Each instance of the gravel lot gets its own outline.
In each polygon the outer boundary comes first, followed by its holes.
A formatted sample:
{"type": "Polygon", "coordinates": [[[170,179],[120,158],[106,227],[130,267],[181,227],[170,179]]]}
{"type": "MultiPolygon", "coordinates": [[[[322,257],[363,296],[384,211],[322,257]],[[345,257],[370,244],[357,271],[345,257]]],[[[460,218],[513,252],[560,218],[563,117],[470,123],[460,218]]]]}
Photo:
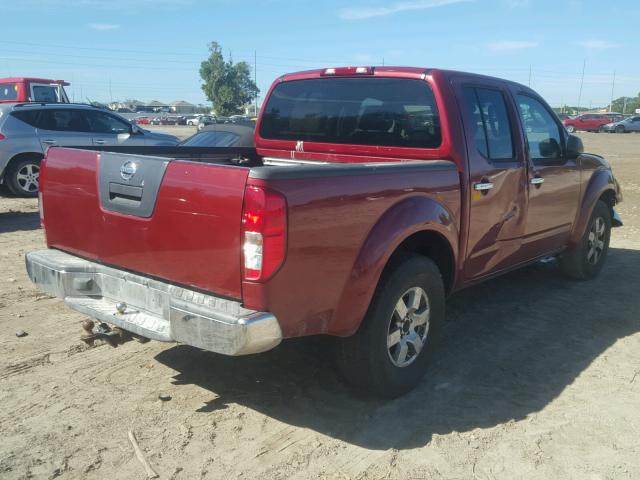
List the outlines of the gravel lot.
{"type": "MultiPolygon", "coordinates": [[[[147,478],[126,437],[132,428],[146,456],[163,479],[309,479],[640,479],[640,135],[581,134],[587,150],[608,157],[623,187],[625,200],[618,208],[626,226],[613,232],[609,261],[600,277],[589,283],[575,283],[561,278],[554,263],[540,264],[461,292],[449,300],[445,345],[431,371],[417,390],[394,402],[363,398],[344,385],[335,373],[326,339],[290,340],[271,352],[253,357],[228,358],[186,347],[151,342],[89,348],[79,341],[83,317],[33,288],[24,271],[24,253],[44,246],[35,201],[4,197],[0,199],[0,478],[139,479],[147,478]],[[164,403],[157,398],[161,392],[173,397],[164,403]],[[29,335],[18,339],[14,333],[22,328],[29,335]]],[[[195,129],[160,127],[183,136],[195,129]]]]}

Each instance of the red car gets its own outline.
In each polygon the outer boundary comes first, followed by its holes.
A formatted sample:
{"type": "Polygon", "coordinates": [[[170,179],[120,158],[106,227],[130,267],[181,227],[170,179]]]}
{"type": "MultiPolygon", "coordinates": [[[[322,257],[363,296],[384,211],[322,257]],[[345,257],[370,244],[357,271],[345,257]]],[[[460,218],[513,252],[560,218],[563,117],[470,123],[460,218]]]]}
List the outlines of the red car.
{"type": "Polygon", "coordinates": [[[138,117],[133,118],[133,122],[139,125],[146,125],[150,124],[151,120],[151,118],[147,116],[142,116],[138,117]]]}
{"type": "Polygon", "coordinates": [[[620,114],[584,114],[577,117],[563,120],[563,123],[569,134],[579,130],[597,132],[602,131],[602,127],[607,124],[621,120],[624,117],[620,114]]]}
{"type": "Polygon", "coordinates": [[[86,339],[108,336],[114,342],[122,331],[161,341],[179,342],[227,355],[255,354],[274,348],[282,339],[311,335],[335,336],[338,366],[352,383],[380,395],[395,397],[415,387],[429,365],[443,326],[446,299],[452,292],[549,256],[558,256],[561,272],[583,281],[597,276],[605,262],[612,227],[622,225],[613,207],[623,199],[610,166],[601,156],[584,154],[581,139],[568,134],[547,103],[534,90],[510,81],[466,73],[426,68],[350,67],[300,72],[279,77],[268,93],[255,129],[255,148],[147,147],[105,147],[103,152],[50,147],[40,169],[41,217],[48,249],[27,254],[28,276],[43,290],[65,299],[67,305],[101,322],[86,339]]]}

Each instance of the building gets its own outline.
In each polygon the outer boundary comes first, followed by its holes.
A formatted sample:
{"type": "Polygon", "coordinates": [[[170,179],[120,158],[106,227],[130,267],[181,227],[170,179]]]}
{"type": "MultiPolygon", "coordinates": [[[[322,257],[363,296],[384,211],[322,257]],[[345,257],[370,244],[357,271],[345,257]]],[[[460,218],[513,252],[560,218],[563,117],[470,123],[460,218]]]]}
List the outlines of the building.
{"type": "Polygon", "coordinates": [[[176,100],[178,101],[171,102],[169,106],[171,112],[179,114],[191,114],[196,112],[197,106],[183,100],[176,100]]]}

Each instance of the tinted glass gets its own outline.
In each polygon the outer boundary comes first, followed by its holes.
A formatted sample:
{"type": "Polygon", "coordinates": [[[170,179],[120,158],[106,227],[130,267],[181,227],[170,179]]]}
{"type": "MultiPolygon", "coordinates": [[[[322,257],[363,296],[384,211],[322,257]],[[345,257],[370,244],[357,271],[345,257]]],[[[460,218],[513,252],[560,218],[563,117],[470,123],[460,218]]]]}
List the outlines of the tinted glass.
{"type": "Polygon", "coordinates": [[[518,95],[517,100],[520,114],[527,139],[529,148],[529,154],[533,161],[558,160],[562,158],[561,138],[560,129],[550,113],[539,101],[531,97],[524,95],[518,95]]]}
{"type": "Polygon", "coordinates": [[[78,109],[43,109],[41,113],[38,123],[39,128],[47,130],[62,131],[89,132],[89,125],[85,116],[85,111],[78,109]]]}
{"type": "Polygon", "coordinates": [[[92,132],[97,133],[112,134],[131,133],[131,124],[112,115],[98,111],[88,111],[87,114],[90,126],[92,132]]]}
{"type": "Polygon", "coordinates": [[[6,83],[4,84],[0,84],[0,100],[13,100],[17,99],[17,83],[6,83]]]}
{"type": "Polygon", "coordinates": [[[233,146],[239,138],[239,135],[229,132],[208,131],[198,133],[186,140],[181,144],[182,146],[199,147],[226,147],[233,146]]]}
{"type": "Polygon", "coordinates": [[[470,124],[472,125],[470,135],[474,140],[477,149],[485,158],[489,158],[486,134],[476,94],[475,89],[470,87],[463,87],[463,93],[464,107],[465,107],[467,115],[470,115],[470,124]]]}
{"type": "Polygon", "coordinates": [[[11,115],[16,118],[34,127],[37,127],[37,123],[40,110],[28,109],[30,110],[20,110],[12,112],[11,115]]]}
{"type": "Polygon", "coordinates": [[[58,102],[57,92],[57,88],[50,86],[34,85],[32,88],[33,96],[32,101],[39,102],[55,103],[58,102]]]}
{"type": "Polygon", "coordinates": [[[404,79],[374,78],[323,78],[279,83],[271,94],[263,114],[260,133],[262,137],[270,139],[298,140],[331,143],[426,148],[437,148],[441,142],[440,124],[436,103],[431,89],[424,81],[404,79]]]}
{"type": "Polygon", "coordinates": [[[475,130],[472,134],[478,149],[484,156],[492,161],[500,161],[513,160],[514,156],[512,138],[512,133],[504,98],[500,90],[466,87],[463,90],[465,104],[471,115],[475,130]]]}

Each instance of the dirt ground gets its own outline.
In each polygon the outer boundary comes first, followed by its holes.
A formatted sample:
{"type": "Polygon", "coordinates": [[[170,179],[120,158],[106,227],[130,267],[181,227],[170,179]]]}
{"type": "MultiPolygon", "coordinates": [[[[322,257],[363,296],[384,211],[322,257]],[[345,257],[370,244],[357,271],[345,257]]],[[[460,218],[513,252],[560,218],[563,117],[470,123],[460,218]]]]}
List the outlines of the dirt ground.
{"type": "Polygon", "coordinates": [[[554,263],[540,264],[461,292],[449,300],[444,346],[428,376],[414,392],[392,402],[365,398],[342,383],[333,366],[329,343],[321,339],[289,341],[269,353],[249,357],[228,358],[188,347],[154,342],[88,348],[79,340],[83,316],[66,308],[61,301],[39,293],[26,278],[23,254],[44,245],[35,201],[0,197],[0,479],[145,479],[145,474],[128,441],[127,430],[133,430],[145,454],[162,479],[467,479],[640,479],[640,135],[582,134],[587,150],[608,156],[622,185],[626,199],[618,208],[626,227],[614,231],[609,259],[600,278],[584,284],[562,279],[554,263]],[[14,333],[22,328],[29,335],[18,339],[14,333]],[[170,394],[170,401],[159,401],[160,392],[170,394]]]}

